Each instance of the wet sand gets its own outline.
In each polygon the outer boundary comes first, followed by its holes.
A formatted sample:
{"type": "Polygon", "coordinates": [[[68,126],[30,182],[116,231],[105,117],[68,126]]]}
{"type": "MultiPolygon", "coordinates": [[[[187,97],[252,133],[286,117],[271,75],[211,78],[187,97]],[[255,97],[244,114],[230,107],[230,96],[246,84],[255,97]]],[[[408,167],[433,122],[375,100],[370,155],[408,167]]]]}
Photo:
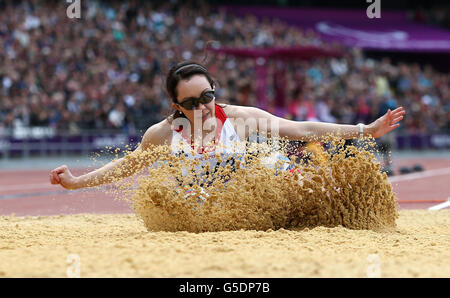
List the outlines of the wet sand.
{"type": "Polygon", "coordinates": [[[73,274],[76,259],[67,256],[75,253],[79,258],[80,277],[365,277],[370,276],[393,277],[450,277],[450,210],[433,211],[421,210],[401,210],[395,227],[378,231],[348,229],[341,226],[330,228],[320,226],[311,229],[264,231],[246,230],[196,233],[182,232],[148,232],[140,219],[133,214],[117,215],[96,215],[92,214],[18,218],[14,216],[0,217],[0,277],[66,277],[68,272],[73,274]]]}

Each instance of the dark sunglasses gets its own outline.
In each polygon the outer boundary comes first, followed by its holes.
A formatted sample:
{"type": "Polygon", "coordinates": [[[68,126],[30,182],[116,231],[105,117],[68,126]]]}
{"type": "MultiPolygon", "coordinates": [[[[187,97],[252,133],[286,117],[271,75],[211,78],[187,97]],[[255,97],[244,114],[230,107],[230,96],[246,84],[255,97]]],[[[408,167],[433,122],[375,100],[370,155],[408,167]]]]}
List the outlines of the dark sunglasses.
{"type": "Polygon", "coordinates": [[[214,90],[206,90],[201,93],[200,97],[196,98],[193,97],[189,98],[178,104],[179,105],[188,110],[192,110],[194,107],[198,107],[200,103],[203,104],[207,104],[211,102],[215,97],[214,94],[214,90]]]}

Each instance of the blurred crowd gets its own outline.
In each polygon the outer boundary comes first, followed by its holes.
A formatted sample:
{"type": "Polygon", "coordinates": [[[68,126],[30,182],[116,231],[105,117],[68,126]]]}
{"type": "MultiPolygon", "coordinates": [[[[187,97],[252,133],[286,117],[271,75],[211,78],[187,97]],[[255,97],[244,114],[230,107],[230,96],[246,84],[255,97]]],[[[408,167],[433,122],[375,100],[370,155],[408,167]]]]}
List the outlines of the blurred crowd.
{"type": "Polygon", "coordinates": [[[442,5],[433,5],[426,9],[420,6],[408,12],[409,19],[415,22],[420,23],[424,23],[433,26],[445,28],[450,30],[450,4],[442,5]]]}
{"type": "MultiPolygon", "coordinates": [[[[136,1],[120,2],[82,1],[82,19],[69,19],[66,14],[68,4],[64,1],[2,1],[0,11],[0,125],[5,129],[16,127],[50,126],[62,132],[75,133],[90,129],[112,129],[141,134],[148,127],[169,115],[171,102],[164,90],[165,75],[173,64],[181,60],[204,61],[219,83],[217,96],[218,102],[258,106],[255,89],[255,61],[212,53],[205,50],[208,40],[215,47],[283,47],[307,45],[330,49],[340,49],[339,45],[325,43],[313,32],[290,26],[278,20],[259,20],[252,16],[236,17],[213,9],[205,3],[191,2],[182,5],[176,1],[136,1]]],[[[435,72],[431,67],[414,64],[394,64],[387,58],[380,61],[365,58],[360,49],[343,49],[344,56],[337,58],[324,58],[307,61],[268,61],[269,76],[268,87],[269,110],[273,112],[281,106],[286,112],[282,116],[290,119],[344,123],[371,122],[390,109],[400,106],[406,107],[407,115],[400,131],[420,133],[450,131],[450,75],[435,72]]]]}
{"type": "Polygon", "coordinates": [[[301,83],[300,87],[295,85],[298,80],[290,80],[292,93],[289,111],[294,119],[299,120],[334,122],[350,124],[359,123],[370,123],[391,109],[402,106],[406,109],[407,114],[399,131],[407,133],[448,132],[450,128],[450,75],[434,72],[430,66],[426,66],[422,69],[418,64],[407,64],[401,63],[395,67],[387,57],[379,61],[364,58],[359,49],[355,49],[340,59],[336,59],[308,62],[301,62],[299,66],[292,65],[297,69],[301,83]]]}

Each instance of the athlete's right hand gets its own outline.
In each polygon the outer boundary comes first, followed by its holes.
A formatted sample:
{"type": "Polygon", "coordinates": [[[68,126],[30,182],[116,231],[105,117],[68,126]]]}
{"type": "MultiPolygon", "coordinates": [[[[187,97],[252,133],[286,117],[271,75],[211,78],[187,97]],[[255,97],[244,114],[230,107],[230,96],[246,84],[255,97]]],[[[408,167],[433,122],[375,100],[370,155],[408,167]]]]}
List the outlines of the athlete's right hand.
{"type": "Polygon", "coordinates": [[[73,176],[66,165],[63,165],[57,168],[56,168],[50,172],[50,180],[51,184],[59,184],[63,187],[67,189],[75,189],[78,187],[76,186],[77,178],[73,176]]]}

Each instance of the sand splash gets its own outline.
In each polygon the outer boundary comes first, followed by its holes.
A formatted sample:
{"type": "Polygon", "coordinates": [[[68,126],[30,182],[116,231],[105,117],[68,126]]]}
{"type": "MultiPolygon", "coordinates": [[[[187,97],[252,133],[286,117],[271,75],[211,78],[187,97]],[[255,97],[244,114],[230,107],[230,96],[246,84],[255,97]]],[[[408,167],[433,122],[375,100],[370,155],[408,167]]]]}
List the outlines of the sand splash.
{"type": "MultiPolygon", "coordinates": [[[[156,146],[146,151],[128,153],[125,158],[131,160],[142,170],[131,178],[115,182],[115,195],[130,202],[138,217],[149,231],[178,231],[201,232],[205,231],[291,229],[321,226],[330,227],[341,226],[352,229],[368,229],[375,230],[395,227],[398,215],[395,196],[386,174],[380,171],[380,164],[375,160],[373,139],[365,139],[361,146],[344,146],[344,140],[329,136],[320,141],[327,146],[325,150],[320,146],[306,146],[300,159],[293,156],[287,161],[275,159],[274,154],[282,153],[287,156],[288,146],[277,147],[275,153],[273,144],[246,143],[246,152],[240,155],[215,155],[216,160],[222,165],[214,169],[197,159],[190,159],[183,155],[172,155],[170,146],[156,146]],[[289,170],[282,170],[288,166],[289,170]]],[[[129,171],[129,169],[118,169],[117,171],[129,171]]],[[[205,154],[204,159],[210,158],[205,154]]]]}

